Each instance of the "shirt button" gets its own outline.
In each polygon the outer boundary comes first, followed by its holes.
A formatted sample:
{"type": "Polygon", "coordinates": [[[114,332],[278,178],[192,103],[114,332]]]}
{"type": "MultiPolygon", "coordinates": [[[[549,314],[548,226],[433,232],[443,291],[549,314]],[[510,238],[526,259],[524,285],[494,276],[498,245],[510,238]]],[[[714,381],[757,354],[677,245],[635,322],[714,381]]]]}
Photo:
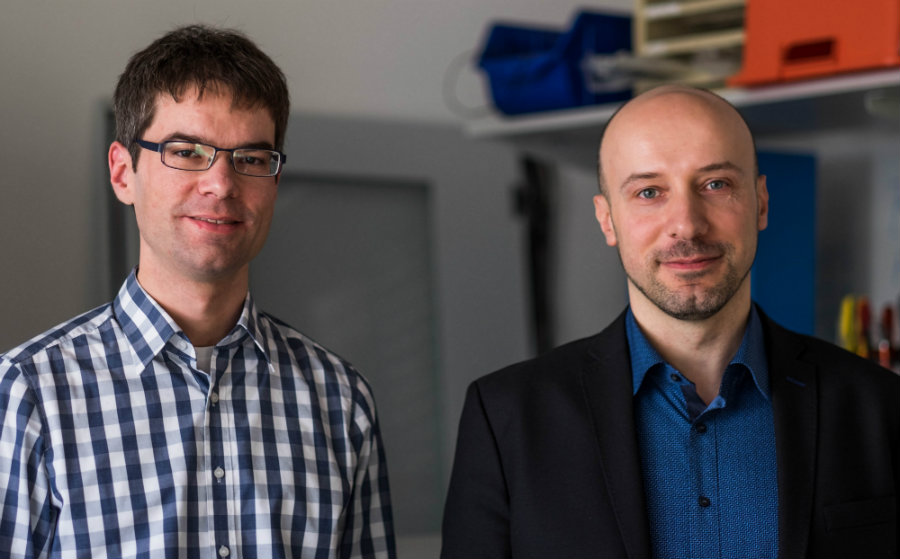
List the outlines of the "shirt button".
{"type": "Polygon", "coordinates": [[[217,392],[212,392],[210,396],[210,399],[213,405],[217,404],[219,400],[219,396],[218,396],[217,392]]]}
{"type": "Polygon", "coordinates": [[[670,375],[670,377],[672,381],[677,383],[681,381],[681,377],[678,375],[673,373],[673,374],[670,375]]]}
{"type": "Polygon", "coordinates": [[[218,550],[218,555],[223,558],[227,558],[230,554],[230,551],[228,547],[224,545],[222,545],[218,550]]]}
{"type": "Polygon", "coordinates": [[[217,479],[221,479],[224,477],[225,473],[222,467],[217,467],[214,471],[214,475],[217,479]]]}
{"type": "Polygon", "coordinates": [[[702,507],[709,507],[711,503],[710,499],[704,496],[700,496],[698,500],[698,504],[702,507]]]}
{"type": "Polygon", "coordinates": [[[707,431],[707,427],[704,423],[700,423],[695,426],[697,432],[701,434],[705,434],[707,431]]]}

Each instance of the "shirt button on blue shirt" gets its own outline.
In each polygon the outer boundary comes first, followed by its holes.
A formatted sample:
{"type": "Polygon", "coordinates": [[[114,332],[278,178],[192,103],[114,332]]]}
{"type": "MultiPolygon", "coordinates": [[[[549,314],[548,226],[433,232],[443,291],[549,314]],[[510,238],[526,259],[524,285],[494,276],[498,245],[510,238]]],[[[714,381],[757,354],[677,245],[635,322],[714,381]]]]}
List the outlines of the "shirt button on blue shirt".
{"type": "Polygon", "coordinates": [[[774,429],[765,347],[761,322],[754,306],[751,311],[740,347],[724,370],[718,395],[709,405],[700,398],[690,380],[665,361],[646,339],[629,309],[626,322],[635,411],[653,556],[706,559],[743,557],[757,559],[777,557],[778,487],[774,429]]]}
{"type": "Polygon", "coordinates": [[[224,545],[221,545],[218,550],[218,554],[221,558],[225,558],[229,556],[230,555],[230,551],[228,547],[224,545]]]}

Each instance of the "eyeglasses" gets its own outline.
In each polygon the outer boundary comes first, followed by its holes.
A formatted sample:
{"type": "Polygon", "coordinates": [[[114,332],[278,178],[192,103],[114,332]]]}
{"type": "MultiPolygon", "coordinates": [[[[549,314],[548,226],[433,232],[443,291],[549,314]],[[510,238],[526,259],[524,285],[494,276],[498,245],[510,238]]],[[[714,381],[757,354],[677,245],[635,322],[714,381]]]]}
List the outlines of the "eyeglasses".
{"type": "Polygon", "coordinates": [[[218,152],[229,152],[232,165],[236,172],[243,175],[258,177],[268,177],[278,175],[286,159],[286,154],[274,150],[255,148],[236,148],[230,149],[186,141],[167,141],[160,143],[156,143],[143,140],[134,140],[138,145],[148,150],[159,152],[163,164],[171,168],[188,171],[204,171],[210,169],[218,152]]]}

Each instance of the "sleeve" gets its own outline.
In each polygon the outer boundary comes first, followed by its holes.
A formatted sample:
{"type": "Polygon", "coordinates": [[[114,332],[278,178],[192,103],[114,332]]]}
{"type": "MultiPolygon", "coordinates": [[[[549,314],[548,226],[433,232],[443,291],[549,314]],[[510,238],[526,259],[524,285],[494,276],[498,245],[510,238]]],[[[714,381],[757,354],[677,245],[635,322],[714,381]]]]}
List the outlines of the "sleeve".
{"type": "Polygon", "coordinates": [[[473,383],[468,390],[460,422],[456,451],[445,507],[442,530],[442,546],[441,557],[445,559],[469,557],[493,558],[511,556],[509,514],[509,496],[496,437],[487,416],[486,408],[477,384],[473,383]]]}
{"type": "Polygon", "coordinates": [[[55,530],[55,513],[50,501],[50,484],[45,462],[42,422],[33,392],[17,367],[0,358],[0,556],[12,558],[45,557],[49,550],[51,537],[55,530]]]}
{"type": "Polygon", "coordinates": [[[340,556],[344,558],[396,558],[396,549],[386,459],[379,428],[374,399],[371,389],[363,377],[357,373],[356,377],[358,385],[354,393],[354,409],[350,437],[357,459],[351,499],[341,540],[340,556]]]}

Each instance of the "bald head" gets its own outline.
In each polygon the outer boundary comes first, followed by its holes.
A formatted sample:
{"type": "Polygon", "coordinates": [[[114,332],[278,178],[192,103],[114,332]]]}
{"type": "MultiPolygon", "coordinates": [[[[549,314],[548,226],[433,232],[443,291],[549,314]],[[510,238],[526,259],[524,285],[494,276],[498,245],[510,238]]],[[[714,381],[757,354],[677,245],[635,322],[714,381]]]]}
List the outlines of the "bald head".
{"type": "Polygon", "coordinates": [[[595,214],[608,245],[616,247],[628,278],[629,300],[639,322],[664,317],[701,322],[729,307],[745,318],[750,306],[749,272],[756,252],[758,233],[767,226],[768,193],[764,178],[758,175],[752,136],[745,122],[729,103],[707,91],[679,86],[668,86],[652,90],[627,103],[609,122],[600,147],[601,194],[594,197],[595,214]]]}
{"type": "Polygon", "coordinates": [[[598,177],[601,194],[607,195],[611,179],[605,172],[614,153],[622,149],[641,149],[654,142],[672,142],[675,146],[686,134],[695,133],[698,127],[705,127],[709,133],[734,146],[738,154],[749,156],[751,160],[750,166],[754,175],[758,173],[754,142],[748,126],[736,109],[720,96],[706,90],[680,85],[664,85],[643,93],[623,105],[611,118],[601,136],[598,158],[598,177]]]}

